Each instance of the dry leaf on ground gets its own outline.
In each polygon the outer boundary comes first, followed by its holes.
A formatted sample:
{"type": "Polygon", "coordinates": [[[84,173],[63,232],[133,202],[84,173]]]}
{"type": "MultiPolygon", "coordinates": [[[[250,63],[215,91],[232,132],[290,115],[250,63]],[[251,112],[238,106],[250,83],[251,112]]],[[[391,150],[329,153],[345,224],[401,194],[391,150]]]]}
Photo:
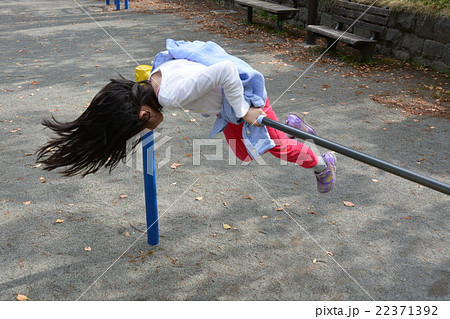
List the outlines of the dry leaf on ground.
{"type": "Polygon", "coordinates": [[[227,224],[223,223],[223,228],[227,230],[232,228],[231,227],[231,226],[227,224]]]}
{"type": "Polygon", "coordinates": [[[343,201],[344,205],[348,207],[355,207],[355,204],[349,201],[343,201]]]}
{"type": "Polygon", "coordinates": [[[84,250],[90,252],[92,250],[91,247],[85,247],[84,250]]]}
{"type": "Polygon", "coordinates": [[[176,163],[172,163],[170,167],[171,169],[175,169],[183,164],[176,163]]]}
{"type": "Polygon", "coordinates": [[[58,219],[57,218],[56,223],[62,223],[65,221],[62,219],[58,219]]]}
{"type": "Polygon", "coordinates": [[[19,301],[26,301],[30,299],[25,295],[19,294],[18,295],[17,293],[16,299],[19,301]]]}

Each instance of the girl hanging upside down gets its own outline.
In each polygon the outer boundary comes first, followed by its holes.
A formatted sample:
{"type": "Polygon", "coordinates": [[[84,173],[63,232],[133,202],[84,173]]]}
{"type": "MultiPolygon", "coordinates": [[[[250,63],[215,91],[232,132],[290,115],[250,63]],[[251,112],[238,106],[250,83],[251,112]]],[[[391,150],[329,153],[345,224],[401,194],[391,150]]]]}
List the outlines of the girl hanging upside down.
{"type": "MultiPolygon", "coordinates": [[[[212,42],[186,42],[167,39],[167,50],[156,55],[149,81],[137,82],[124,79],[113,79],[94,97],[86,111],[76,120],[66,123],[60,122],[53,118],[44,120],[43,124],[54,131],[57,135],[38,151],[38,162],[43,163],[48,170],[64,167],[62,173],[67,176],[79,174],[85,175],[94,173],[103,167],[114,169],[121,160],[125,160],[127,153],[127,141],[144,129],[155,130],[163,120],[162,110],[181,108],[209,116],[214,115],[216,119],[210,137],[222,131],[228,143],[238,158],[244,161],[248,161],[268,152],[281,159],[295,163],[305,168],[312,168],[316,177],[318,190],[322,193],[329,192],[335,184],[336,157],[330,152],[318,155],[305,145],[288,137],[283,132],[258,124],[257,117],[262,115],[274,120],[279,121],[268,100],[263,76],[242,60],[227,53],[218,45],[212,42]]],[[[315,131],[297,115],[291,113],[286,120],[286,124],[315,135],[315,131]]]]}

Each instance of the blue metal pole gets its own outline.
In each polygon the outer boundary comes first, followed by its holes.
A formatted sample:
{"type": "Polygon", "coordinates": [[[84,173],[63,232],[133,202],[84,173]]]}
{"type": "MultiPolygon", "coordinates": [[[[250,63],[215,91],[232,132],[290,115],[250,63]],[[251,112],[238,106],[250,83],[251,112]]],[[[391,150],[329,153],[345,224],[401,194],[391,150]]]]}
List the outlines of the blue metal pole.
{"type": "Polygon", "coordinates": [[[120,10],[120,0],[115,0],[116,8],[116,10],[120,10]]]}
{"type": "Polygon", "coordinates": [[[156,163],[154,153],[154,138],[153,131],[151,131],[142,136],[143,163],[145,196],[146,215],[147,227],[147,237],[149,245],[157,245],[159,242],[158,211],[157,202],[156,175],[156,163]]]}
{"type": "Polygon", "coordinates": [[[129,0],[125,0],[125,9],[129,9],[129,0]]]}
{"type": "Polygon", "coordinates": [[[110,0],[106,0],[106,5],[109,5],[110,4],[110,0]]]}

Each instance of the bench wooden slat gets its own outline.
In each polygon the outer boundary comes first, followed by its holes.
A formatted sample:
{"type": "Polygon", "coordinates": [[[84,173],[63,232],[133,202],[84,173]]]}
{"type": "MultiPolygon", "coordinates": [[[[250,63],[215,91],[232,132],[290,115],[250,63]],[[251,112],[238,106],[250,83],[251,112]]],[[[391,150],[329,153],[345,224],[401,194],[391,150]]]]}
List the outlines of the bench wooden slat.
{"type": "Polygon", "coordinates": [[[235,3],[245,6],[248,6],[274,13],[292,13],[297,12],[300,10],[299,9],[286,6],[278,4],[265,1],[257,0],[235,0],[235,3]]]}
{"type": "Polygon", "coordinates": [[[386,17],[377,15],[373,15],[368,13],[362,14],[365,12],[361,12],[353,11],[343,8],[336,8],[335,12],[339,14],[340,15],[354,19],[358,19],[362,22],[366,22],[383,26],[387,24],[388,18],[386,17]]]}
{"type": "Polygon", "coordinates": [[[390,16],[389,15],[389,10],[388,8],[384,8],[376,7],[373,6],[368,9],[369,6],[367,5],[357,3],[346,1],[339,1],[339,5],[345,8],[351,9],[355,11],[359,11],[362,13],[366,11],[367,9],[367,13],[374,14],[386,17],[390,16]]]}
{"type": "Polygon", "coordinates": [[[306,28],[307,31],[311,31],[317,34],[334,39],[338,39],[343,42],[353,45],[357,45],[360,43],[375,43],[378,41],[368,39],[362,36],[357,35],[339,30],[330,27],[319,25],[308,25],[306,28]]]}
{"type": "Polygon", "coordinates": [[[333,16],[333,17],[336,21],[344,24],[348,26],[349,26],[354,23],[354,26],[363,28],[372,31],[379,33],[382,33],[385,29],[385,27],[380,25],[376,25],[360,21],[355,21],[355,19],[348,18],[340,16],[333,16]]]}

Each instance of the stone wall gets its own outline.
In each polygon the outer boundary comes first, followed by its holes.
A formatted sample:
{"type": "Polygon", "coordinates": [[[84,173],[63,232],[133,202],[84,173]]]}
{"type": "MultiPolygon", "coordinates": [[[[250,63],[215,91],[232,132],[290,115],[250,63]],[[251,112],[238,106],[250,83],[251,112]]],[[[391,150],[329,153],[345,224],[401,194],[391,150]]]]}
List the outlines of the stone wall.
{"type": "MultiPolygon", "coordinates": [[[[387,56],[406,61],[411,61],[418,64],[431,67],[442,72],[450,72],[450,18],[414,15],[401,12],[391,12],[386,31],[380,37],[380,44],[376,47],[377,52],[387,56]]],[[[331,14],[332,9],[326,1],[319,1],[318,23],[321,24],[332,26],[333,22],[331,14]]],[[[288,22],[295,26],[304,27],[306,23],[308,10],[306,6],[308,0],[298,0],[299,8],[299,13],[293,19],[288,22]]],[[[219,0],[220,3],[234,6],[234,0],[219,0]]],[[[364,30],[355,30],[355,32],[364,35],[364,30]]],[[[293,0],[284,0],[283,3],[290,4],[293,0]]]]}

